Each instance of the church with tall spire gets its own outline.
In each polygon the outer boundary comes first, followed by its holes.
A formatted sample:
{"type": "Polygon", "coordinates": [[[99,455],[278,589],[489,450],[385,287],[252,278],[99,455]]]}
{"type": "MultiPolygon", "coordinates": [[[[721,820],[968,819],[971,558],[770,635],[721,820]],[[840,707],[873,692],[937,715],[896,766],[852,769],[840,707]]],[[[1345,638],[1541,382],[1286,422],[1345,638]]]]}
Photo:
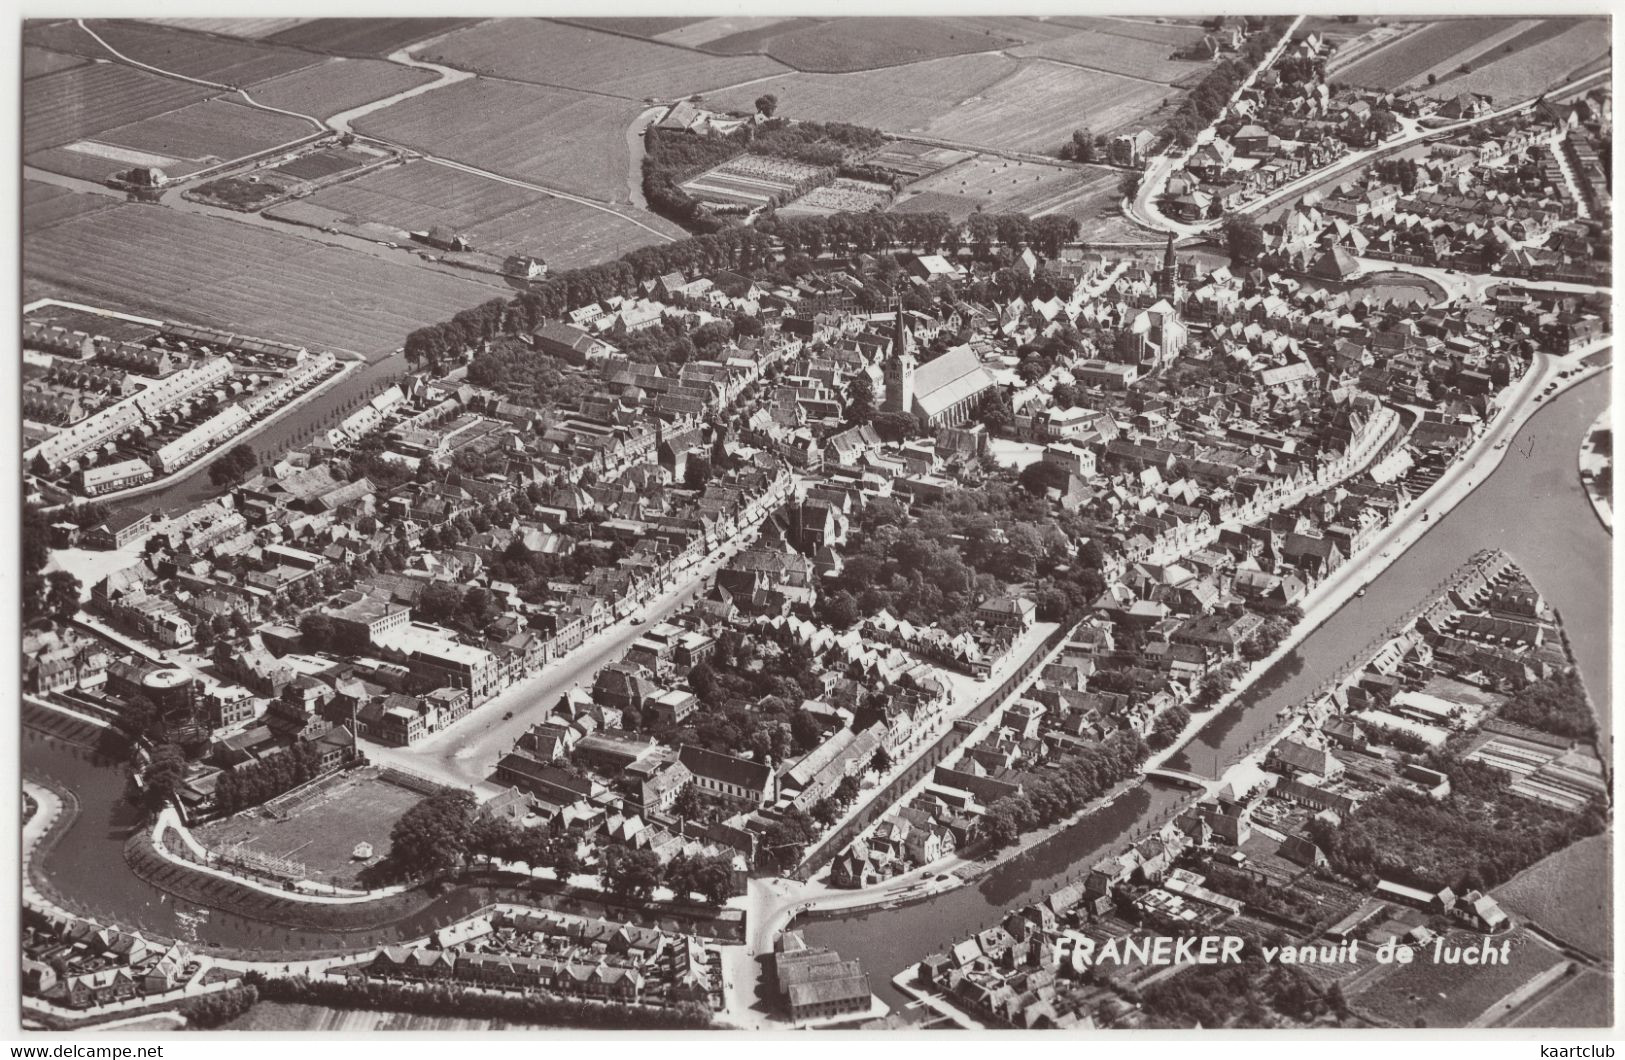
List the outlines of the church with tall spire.
{"type": "Polygon", "coordinates": [[[881,410],[891,412],[914,412],[916,360],[912,347],[912,338],[900,297],[896,303],[896,313],[891,348],[883,364],[885,395],[881,410]]]}
{"type": "Polygon", "coordinates": [[[1158,287],[1159,295],[1163,298],[1171,298],[1175,292],[1178,276],[1178,268],[1174,242],[1174,236],[1170,234],[1167,241],[1162,267],[1158,275],[1158,287]]]}
{"type": "Polygon", "coordinates": [[[972,418],[983,395],[996,384],[969,345],[956,346],[922,365],[917,361],[906,313],[899,298],[896,308],[890,349],[881,363],[885,390],[881,411],[910,413],[927,429],[960,426],[972,418]]]}

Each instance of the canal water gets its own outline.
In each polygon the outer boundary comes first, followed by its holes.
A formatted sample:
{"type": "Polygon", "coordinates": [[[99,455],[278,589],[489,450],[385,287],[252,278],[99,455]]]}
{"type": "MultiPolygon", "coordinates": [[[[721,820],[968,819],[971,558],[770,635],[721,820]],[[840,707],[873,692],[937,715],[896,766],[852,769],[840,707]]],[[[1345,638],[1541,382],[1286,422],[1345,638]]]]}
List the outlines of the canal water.
{"type": "MultiPolygon", "coordinates": [[[[1610,539],[1591,509],[1577,480],[1576,459],[1583,434],[1608,401],[1610,373],[1603,373],[1546,405],[1519,433],[1500,467],[1466,501],[1438,521],[1416,546],[1369,585],[1367,592],[1315,631],[1241,708],[1214,720],[1191,745],[1189,766],[1207,774],[1235,757],[1274,720],[1280,708],[1302,702],[1333,671],[1372,641],[1477,549],[1502,546],[1523,567],[1545,598],[1560,611],[1593,702],[1609,704],[1610,539]]],[[[1186,796],[1178,789],[1147,781],[971,884],[912,906],[804,923],[808,939],[862,960],[877,994],[894,1004],[906,1001],[889,983],[895,973],[945,945],[998,920],[1007,908],[1037,898],[1085,872],[1098,857],[1164,819],[1186,796]]],[[[147,926],[164,935],[187,934],[187,923],[168,896],[133,875],[123,861],[122,846],[135,822],[122,805],[123,767],[60,738],[24,728],[25,774],[48,776],[78,794],[81,814],[42,860],[47,883],[76,906],[127,926],[147,926]]],[[[213,911],[195,926],[197,938],[217,945],[294,953],[350,944],[358,948],[416,934],[453,918],[476,897],[459,890],[393,929],[347,936],[309,934],[213,911]]],[[[1601,719],[1606,753],[1612,736],[1605,708],[1601,719]]]]}
{"type": "MultiPolygon", "coordinates": [[[[1475,551],[1496,546],[1507,550],[1550,604],[1559,609],[1587,689],[1600,709],[1603,752],[1611,755],[1609,646],[1611,542],[1577,481],[1577,453],[1589,425],[1608,403],[1611,372],[1606,372],[1563,394],[1525,423],[1492,476],[1368,586],[1367,593],[1329,619],[1260,683],[1254,694],[1204,727],[1187,749],[1184,767],[1208,776],[1238,758],[1251,740],[1272,726],[1280,709],[1302,703],[1342,664],[1369,645],[1475,551]]],[[[1069,881],[1152,822],[1161,822],[1189,793],[1160,783],[1148,782],[970,885],[913,906],[801,923],[809,942],[837,949],[844,958],[861,958],[876,994],[894,1005],[908,1001],[889,981],[897,972],[944,946],[1000,919],[1007,908],[1039,898],[1069,881]]]]}
{"type": "MultiPolygon", "coordinates": [[[[315,429],[333,425],[348,414],[353,403],[371,397],[375,392],[406,374],[407,363],[403,355],[395,354],[351,371],[337,383],[319,393],[287,415],[275,421],[246,441],[263,460],[270,463],[293,446],[308,442],[315,429]]],[[[193,473],[162,489],[115,502],[118,509],[146,512],[171,512],[192,507],[219,495],[221,491],[209,481],[206,461],[193,473]]]]}

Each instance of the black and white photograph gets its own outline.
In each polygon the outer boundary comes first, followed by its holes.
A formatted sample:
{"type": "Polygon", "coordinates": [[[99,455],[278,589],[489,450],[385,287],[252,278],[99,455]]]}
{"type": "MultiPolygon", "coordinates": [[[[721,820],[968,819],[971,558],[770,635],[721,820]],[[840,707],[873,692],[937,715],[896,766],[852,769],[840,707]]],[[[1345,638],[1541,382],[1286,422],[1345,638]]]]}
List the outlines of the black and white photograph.
{"type": "Polygon", "coordinates": [[[855,1032],[873,1048],[923,1030],[1047,1032],[1127,1047],[1127,1032],[1242,1030],[1305,1048],[1371,1031],[1496,1031],[1524,1042],[1613,1036],[1611,18],[1607,9],[1237,15],[1118,7],[778,14],[774,4],[491,16],[441,3],[382,18],[130,4],[110,18],[25,10],[19,17],[17,532],[18,977],[15,1041],[282,1040],[277,1054],[382,1030],[475,1039],[612,1032],[855,1032]]]}

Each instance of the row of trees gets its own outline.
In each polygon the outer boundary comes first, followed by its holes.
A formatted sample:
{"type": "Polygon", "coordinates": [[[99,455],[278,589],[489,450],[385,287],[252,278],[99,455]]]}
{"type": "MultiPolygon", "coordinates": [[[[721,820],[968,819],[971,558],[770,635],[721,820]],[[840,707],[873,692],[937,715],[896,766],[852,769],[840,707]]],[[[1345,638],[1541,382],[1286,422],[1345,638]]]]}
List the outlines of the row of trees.
{"type": "Polygon", "coordinates": [[[1228,104],[1247,74],[1259,64],[1272,48],[1276,38],[1290,22],[1290,18],[1278,16],[1263,19],[1262,33],[1248,37],[1236,57],[1216,64],[1186,97],[1164,127],[1163,136],[1184,148],[1194,144],[1197,136],[1228,104]]]}
{"type": "Polygon", "coordinates": [[[320,775],[320,752],[314,744],[301,740],[294,743],[284,751],[254,762],[241,764],[226,771],[220,776],[216,788],[216,800],[221,812],[228,815],[241,809],[258,805],[320,775]]]}

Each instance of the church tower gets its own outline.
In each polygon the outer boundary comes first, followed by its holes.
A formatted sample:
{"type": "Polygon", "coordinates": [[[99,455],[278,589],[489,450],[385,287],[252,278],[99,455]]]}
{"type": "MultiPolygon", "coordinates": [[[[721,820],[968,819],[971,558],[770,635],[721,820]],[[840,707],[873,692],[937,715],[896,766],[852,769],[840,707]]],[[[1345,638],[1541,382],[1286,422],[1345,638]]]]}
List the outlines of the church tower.
{"type": "Polygon", "coordinates": [[[907,325],[901,300],[897,299],[895,329],[890,353],[883,366],[886,393],[882,411],[912,413],[914,404],[914,381],[917,362],[913,353],[911,337],[907,325]]]}
{"type": "Polygon", "coordinates": [[[1159,295],[1164,298],[1171,298],[1174,294],[1177,278],[1177,262],[1174,244],[1174,236],[1170,234],[1167,241],[1162,268],[1158,277],[1159,295]]]}

